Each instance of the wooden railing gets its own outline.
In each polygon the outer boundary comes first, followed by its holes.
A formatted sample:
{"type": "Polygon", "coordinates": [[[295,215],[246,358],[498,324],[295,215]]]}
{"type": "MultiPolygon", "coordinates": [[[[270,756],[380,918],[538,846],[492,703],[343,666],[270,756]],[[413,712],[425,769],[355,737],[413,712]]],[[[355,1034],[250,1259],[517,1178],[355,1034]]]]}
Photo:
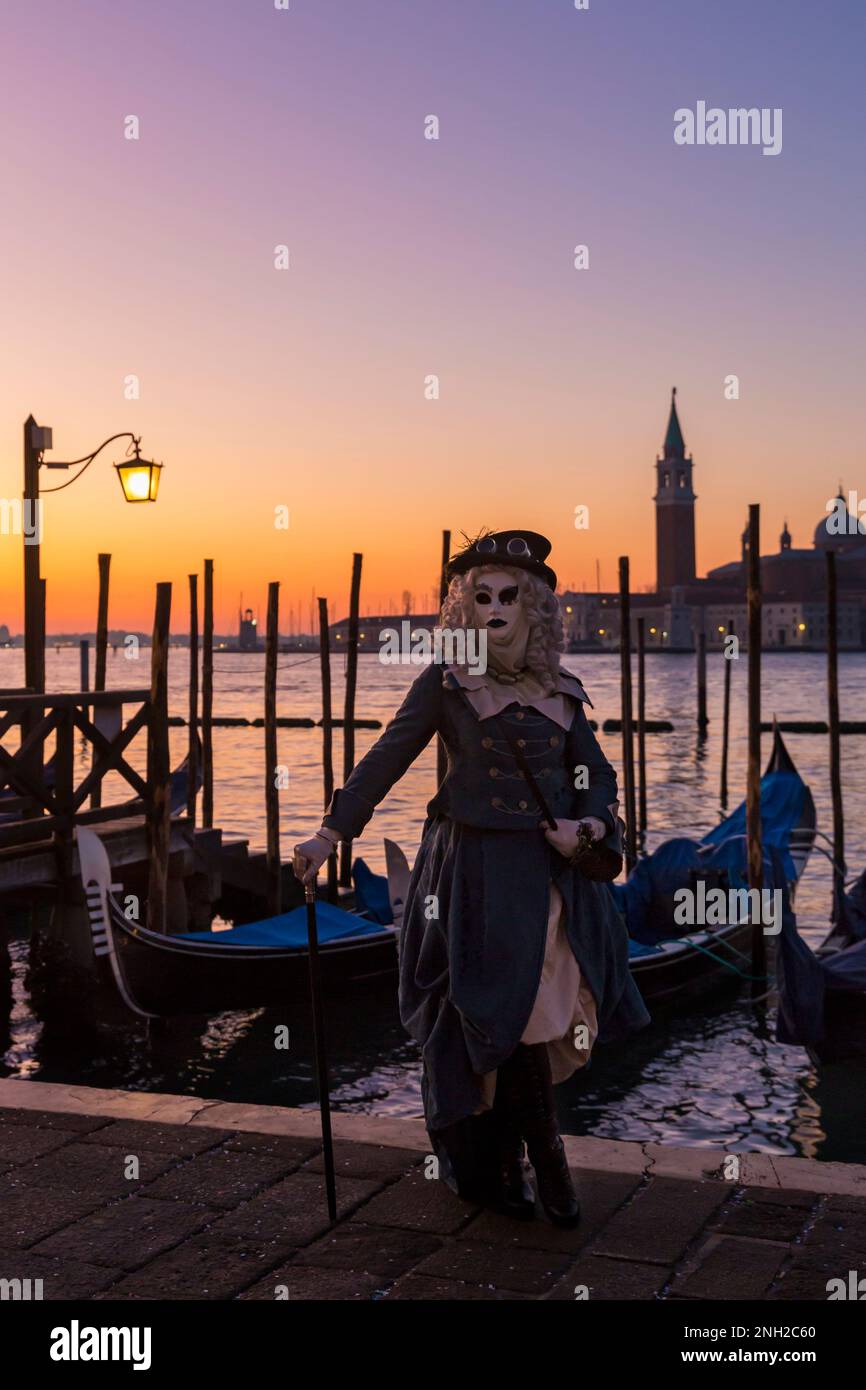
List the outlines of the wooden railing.
{"type": "Polygon", "coordinates": [[[153,813],[153,796],[146,780],[128,763],[125,753],[140,730],[147,729],[149,759],[154,735],[153,707],[149,688],[117,691],[46,694],[0,692],[0,741],[16,726],[21,726],[21,742],[14,752],[0,745],[0,849],[53,837],[70,841],[74,825],[153,813]],[[135,797],[118,805],[98,806],[102,782],[108,773],[117,773],[131,788],[135,797]],[[90,768],[76,776],[74,741],[76,729],[91,748],[90,768]],[[54,735],[55,753],[46,764],[46,742],[54,735]],[[124,724],[124,705],[138,706],[124,724]],[[88,810],[84,806],[91,798],[97,803],[88,810]]]}

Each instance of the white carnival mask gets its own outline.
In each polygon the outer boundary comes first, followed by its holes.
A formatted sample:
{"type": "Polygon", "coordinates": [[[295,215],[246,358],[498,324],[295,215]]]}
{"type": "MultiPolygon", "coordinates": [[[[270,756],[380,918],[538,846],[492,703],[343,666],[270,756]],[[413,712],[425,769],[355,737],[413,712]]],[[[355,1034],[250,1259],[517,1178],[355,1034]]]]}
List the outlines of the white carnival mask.
{"type": "Polygon", "coordinates": [[[524,622],[524,608],[520,587],[516,577],[508,572],[490,570],[480,575],[474,587],[473,606],[475,626],[480,630],[486,630],[489,638],[496,644],[507,641],[524,622]]]}

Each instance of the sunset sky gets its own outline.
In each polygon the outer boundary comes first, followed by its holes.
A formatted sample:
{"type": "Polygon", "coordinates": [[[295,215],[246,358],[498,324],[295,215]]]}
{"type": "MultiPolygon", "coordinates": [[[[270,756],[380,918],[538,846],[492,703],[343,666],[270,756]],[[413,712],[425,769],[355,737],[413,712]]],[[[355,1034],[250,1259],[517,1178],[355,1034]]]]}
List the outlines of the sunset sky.
{"type": "MultiPolygon", "coordinates": [[[[144,454],[166,464],[157,506],[127,507],[105,451],[78,484],[47,502],[42,567],[47,580],[49,633],[95,626],[97,551],[113,552],[110,626],[149,629],[156,580],[175,581],[174,629],[186,630],[186,574],[215,558],[218,631],[234,629],[239,593],[263,614],[267,581],[280,579],[284,631],[290,602],[307,615],[312,590],[330,597],[332,618],[345,615],[353,550],[364,552],[362,610],[378,611],[409,589],[421,608],[435,581],[442,529],[526,526],[552,537],[552,562],[564,583],[614,586],[617,555],[630,554],[635,588],[654,584],[653,473],[673,383],[696,475],[698,572],[736,557],[748,503],[761,502],[764,549],[775,549],[784,518],[804,546],[839,482],[865,493],[863,60],[866,14],[862,0],[732,0],[722,7],[685,0],[595,0],[582,12],[569,0],[291,0],[287,11],[266,0],[88,0],[4,5],[0,137],[5,212],[0,225],[0,498],[20,497],[22,424],[29,412],[54,430],[54,458],[77,458],[116,430],[140,432],[144,454]],[[758,147],[676,146],[673,112],[696,105],[783,108],[783,152],[771,158],[758,147]],[[724,399],[725,376],[740,376],[740,400],[724,399]],[[576,506],[590,507],[590,530],[573,529],[576,506]],[[124,399],[125,378],[140,378],[140,400],[124,399]],[[572,265],[578,243],[589,245],[589,269],[572,265]],[[289,270],[274,268],[275,247],[289,246],[289,270]],[[425,378],[439,376],[440,399],[425,399],[425,378]],[[289,530],[273,526],[277,506],[289,506],[289,530]],[[123,137],[128,116],[139,117],[140,139],[123,137]],[[438,117],[439,140],[425,140],[425,118],[438,117]]],[[[19,632],[23,614],[20,536],[0,535],[0,620],[19,632]]]]}

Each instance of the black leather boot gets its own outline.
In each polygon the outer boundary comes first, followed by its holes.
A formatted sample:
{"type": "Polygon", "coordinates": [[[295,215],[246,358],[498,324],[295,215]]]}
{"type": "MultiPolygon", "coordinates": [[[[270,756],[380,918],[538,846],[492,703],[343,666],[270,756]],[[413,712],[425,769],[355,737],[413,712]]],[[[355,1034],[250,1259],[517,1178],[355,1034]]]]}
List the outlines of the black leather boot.
{"type": "Polygon", "coordinates": [[[493,1142],[494,1146],[493,1175],[493,1188],[490,1205],[500,1212],[520,1220],[535,1220],[535,1194],[529,1180],[524,1155],[524,1144],[515,1112],[509,1102],[507,1088],[501,1090],[498,1084],[493,1109],[493,1142]]]}
{"type": "Polygon", "coordinates": [[[503,1100],[507,1102],[526,1141],[529,1159],[535,1171],[539,1197],[546,1213],[552,1222],[563,1227],[576,1227],[580,1218],[580,1206],[569,1171],[562,1140],[558,1130],[552,1079],[546,1043],[529,1045],[520,1044],[500,1070],[497,1091],[503,1086],[503,1100]]]}

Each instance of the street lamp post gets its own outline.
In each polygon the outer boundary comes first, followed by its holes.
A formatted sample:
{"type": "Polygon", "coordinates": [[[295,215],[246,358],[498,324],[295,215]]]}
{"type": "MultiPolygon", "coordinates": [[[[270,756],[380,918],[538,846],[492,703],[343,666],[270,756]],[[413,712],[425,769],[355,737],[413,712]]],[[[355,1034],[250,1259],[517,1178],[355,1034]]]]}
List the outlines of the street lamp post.
{"type": "Polygon", "coordinates": [[[115,466],[125,499],[130,503],[156,502],[162,465],[143,459],[140,454],[140,438],[127,431],[112,435],[90,453],[76,460],[65,462],[43,460],[44,451],[53,448],[51,427],[38,426],[31,414],[24,424],[24,601],[25,685],[37,693],[45,693],[44,657],[45,614],[40,577],[41,512],[39,473],[41,467],[63,470],[81,465],[76,475],[57,487],[41,489],[42,493],[55,492],[75,483],[98,454],[112,442],[124,438],[131,440],[133,457],[115,466]]]}

